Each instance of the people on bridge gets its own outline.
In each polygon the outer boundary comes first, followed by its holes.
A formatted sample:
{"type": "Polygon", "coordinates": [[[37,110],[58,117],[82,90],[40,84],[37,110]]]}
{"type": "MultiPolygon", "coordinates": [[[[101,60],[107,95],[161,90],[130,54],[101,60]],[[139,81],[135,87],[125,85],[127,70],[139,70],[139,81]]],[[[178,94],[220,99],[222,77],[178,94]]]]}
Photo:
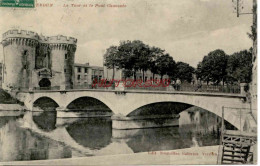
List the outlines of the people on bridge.
{"type": "Polygon", "coordinates": [[[174,92],[175,88],[175,82],[176,81],[172,80],[170,86],[170,90],[173,90],[174,92]]]}
{"type": "Polygon", "coordinates": [[[181,85],[181,80],[178,78],[176,81],[176,90],[178,90],[179,92],[181,85]]]}
{"type": "Polygon", "coordinates": [[[199,91],[202,87],[202,84],[200,78],[197,83],[197,87],[196,87],[195,91],[199,91]]]}

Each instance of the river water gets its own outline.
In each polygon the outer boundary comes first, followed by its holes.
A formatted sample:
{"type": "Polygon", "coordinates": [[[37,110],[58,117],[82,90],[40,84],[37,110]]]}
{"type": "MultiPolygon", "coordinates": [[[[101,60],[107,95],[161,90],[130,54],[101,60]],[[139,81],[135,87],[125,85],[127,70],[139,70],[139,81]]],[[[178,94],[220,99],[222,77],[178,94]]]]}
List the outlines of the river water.
{"type": "Polygon", "coordinates": [[[179,149],[200,146],[219,145],[221,119],[215,115],[207,111],[197,108],[193,111],[187,110],[180,113],[179,126],[174,127],[143,129],[127,130],[112,130],[112,123],[110,118],[65,118],[67,119],[56,118],[56,112],[44,112],[38,113],[27,112],[18,116],[4,116],[0,117],[0,161],[31,160],[38,160],[53,159],[68,158],[88,156],[126,154],[142,152],[179,149]]]}

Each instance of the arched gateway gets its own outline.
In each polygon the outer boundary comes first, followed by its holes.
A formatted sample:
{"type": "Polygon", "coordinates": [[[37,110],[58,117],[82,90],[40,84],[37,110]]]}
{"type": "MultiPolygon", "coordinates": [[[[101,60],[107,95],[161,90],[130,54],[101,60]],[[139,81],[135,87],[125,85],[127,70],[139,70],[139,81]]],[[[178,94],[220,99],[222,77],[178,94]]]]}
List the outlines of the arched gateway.
{"type": "Polygon", "coordinates": [[[39,82],[39,87],[42,88],[50,88],[51,87],[51,83],[49,79],[47,78],[42,78],[39,82]]]}

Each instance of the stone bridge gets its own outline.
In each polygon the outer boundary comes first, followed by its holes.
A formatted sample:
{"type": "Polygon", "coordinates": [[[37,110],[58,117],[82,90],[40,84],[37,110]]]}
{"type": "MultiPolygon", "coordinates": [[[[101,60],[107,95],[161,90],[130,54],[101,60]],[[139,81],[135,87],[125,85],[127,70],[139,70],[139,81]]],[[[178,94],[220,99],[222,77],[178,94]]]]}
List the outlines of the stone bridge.
{"type": "Polygon", "coordinates": [[[225,110],[224,119],[239,129],[242,129],[247,115],[249,112],[250,105],[247,101],[246,95],[238,94],[212,93],[200,92],[158,91],[150,91],[130,90],[120,91],[112,90],[86,89],[82,90],[67,90],[63,91],[59,90],[40,91],[17,92],[16,95],[17,98],[25,103],[25,105],[29,110],[33,110],[33,105],[35,101],[43,97],[47,97],[55,101],[59,106],[59,110],[66,110],[67,106],[72,102],[82,97],[91,97],[97,99],[103,103],[112,110],[113,114],[113,128],[124,128],[122,123],[124,123],[129,120],[129,114],[139,108],[146,105],[155,103],[166,102],[183,103],[202,108],[219,116],[222,117],[222,108],[226,106],[225,110]],[[238,109],[232,109],[234,108],[240,108],[238,109]]]}

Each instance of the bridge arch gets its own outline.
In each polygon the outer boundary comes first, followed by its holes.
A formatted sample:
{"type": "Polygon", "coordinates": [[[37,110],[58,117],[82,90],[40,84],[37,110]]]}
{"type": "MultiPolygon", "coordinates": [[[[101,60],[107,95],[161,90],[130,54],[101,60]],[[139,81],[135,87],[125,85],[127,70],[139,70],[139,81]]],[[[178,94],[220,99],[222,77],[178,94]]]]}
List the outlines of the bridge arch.
{"type": "Polygon", "coordinates": [[[44,110],[45,111],[54,111],[58,106],[59,108],[59,105],[57,101],[54,101],[56,100],[52,98],[47,96],[43,96],[41,97],[40,97],[35,100],[34,99],[33,105],[34,109],[36,107],[38,107],[44,110]]]}
{"type": "MultiPolygon", "coordinates": [[[[206,111],[211,114],[215,117],[218,117],[218,121],[222,117],[218,115],[211,111],[207,110],[204,109],[197,106],[192,105],[184,103],[172,102],[160,102],[156,103],[153,103],[142,106],[131,112],[127,115],[127,117],[136,116],[155,115],[155,116],[159,115],[174,115],[179,114],[186,110],[190,113],[191,113],[190,115],[193,115],[193,120],[198,121],[198,117],[199,119],[201,118],[197,116],[200,115],[200,117],[202,113],[206,111]],[[192,114],[193,113],[191,112],[195,113],[196,114],[192,114]]],[[[225,124],[227,124],[229,129],[234,127],[237,128],[225,120],[226,121],[225,124]]]]}
{"type": "MultiPolygon", "coordinates": [[[[124,116],[129,116],[132,112],[141,107],[150,104],[164,102],[170,102],[183,103],[188,105],[195,106],[199,107],[215,114],[220,117],[222,117],[222,107],[230,107],[243,108],[247,108],[247,105],[242,101],[240,96],[229,96],[221,94],[215,94],[211,95],[205,94],[192,94],[186,93],[188,94],[182,93],[178,94],[166,93],[148,94],[150,93],[145,94],[139,93],[136,94],[132,93],[128,93],[124,99],[128,103],[120,105],[120,114],[124,116]]],[[[244,123],[244,118],[242,119],[242,123],[240,123],[240,115],[238,110],[233,109],[225,109],[224,119],[234,126],[239,129],[244,126],[239,125],[244,123]]]]}
{"type": "Polygon", "coordinates": [[[65,107],[68,109],[77,109],[82,110],[80,109],[87,110],[97,110],[105,112],[113,112],[113,110],[103,102],[100,100],[96,98],[87,96],[83,96],[74,99],[65,107]]]}
{"type": "Polygon", "coordinates": [[[185,103],[180,103],[172,101],[173,102],[162,102],[150,103],[140,107],[134,110],[127,115],[126,115],[127,117],[136,116],[153,115],[163,115],[174,114],[178,114],[183,111],[193,106],[185,103]]]}
{"type": "Polygon", "coordinates": [[[66,109],[71,103],[72,102],[80,98],[93,98],[99,101],[108,107],[108,108],[113,111],[111,112],[117,113],[116,111],[114,112],[114,110],[117,110],[117,105],[113,102],[115,102],[114,98],[110,96],[111,94],[112,93],[106,94],[108,93],[103,93],[102,91],[98,92],[90,92],[86,93],[85,91],[78,91],[77,93],[73,92],[68,92],[64,93],[53,91],[55,92],[46,93],[45,92],[43,96],[42,93],[34,93],[33,95],[29,95],[25,102],[28,106],[26,107],[31,108],[30,105],[34,106],[33,105],[38,99],[45,98],[49,98],[54,101],[58,106],[59,107],[66,109]]]}

